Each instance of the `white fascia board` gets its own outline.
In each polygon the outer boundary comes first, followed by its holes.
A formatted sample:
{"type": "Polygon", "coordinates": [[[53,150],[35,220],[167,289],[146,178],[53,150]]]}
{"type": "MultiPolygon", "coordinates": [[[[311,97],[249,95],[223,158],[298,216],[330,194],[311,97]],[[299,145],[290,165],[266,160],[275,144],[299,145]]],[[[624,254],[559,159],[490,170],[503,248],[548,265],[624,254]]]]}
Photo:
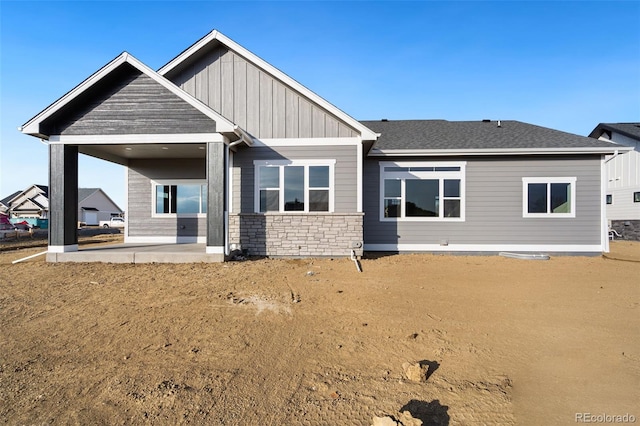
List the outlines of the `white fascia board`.
{"type": "Polygon", "coordinates": [[[49,139],[50,144],[92,145],[127,144],[168,144],[191,143],[222,142],[226,144],[229,143],[229,139],[219,133],[195,133],[193,134],[134,134],[112,135],[52,135],[49,139]]]}
{"type": "Polygon", "coordinates": [[[412,252],[501,252],[505,251],[516,252],[544,252],[567,253],[591,253],[603,251],[603,246],[598,244],[592,245],[586,245],[568,244],[564,245],[544,244],[452,244],[445,245],[435,244],[368,244],[364,243],[364,251],[412,252]]]}
{"type": "Polygon", "coordinates": [[[65,105],[96,83],[126,61],[129,53],[123,52],[111,61],[82,82],[46,108],[18,129],[23,133],[34,135],[39,134],[39,123],[49,117],[60,109],[65,105]]]}
{"type": "Polygon", "coordinates": [[[254,139],[254,145],[257,146],[276,147],[299,146],[354,146],[361,145],[362,141],[360,137],[349,137],[347,138],[272,138],[254,139]]]}
{"type": "Polygon", "coordinates": [[[216,122],[216,132],[234,132],[234,124],[205,105],[194,97],[190,95],[162,76],[126,52],[124,52],[99,70],[52,104],[21,127],[19,129],[22,133],[34,135],[40,135],[39,124],[59,110],[85,91],[126,62],[167,89],[202,113],[216,122]]]}
{"type": "Polygon", "coordinates": [[[360,132],[363,140],[376,140],[378,135],[374,132],[352,117],[312,91],[237,43],[227,37],[218,31],[214,30],[187,49],[170,62],[158,70],[158,74],[163,76],[186,60],[195,53],[213,41],[216,40],[223,45],[234,51],[266,72],[293,88],[307,98],[320,105],[332,114],[344,121],[360,132]]]}
{"type": "Polygon", "coordinates": [[[375,157],[410,156],[476,156],[499,155],[549,155],[572,154],[613,154],[616,150],[621,151],[624,149],[618,147],[584,147],[580,148],[516,148],[494,149],[444,149],[440,150],[420,149],[396,149],[386,150],[374,149],[369,152],[368,156],[375,157]]]}

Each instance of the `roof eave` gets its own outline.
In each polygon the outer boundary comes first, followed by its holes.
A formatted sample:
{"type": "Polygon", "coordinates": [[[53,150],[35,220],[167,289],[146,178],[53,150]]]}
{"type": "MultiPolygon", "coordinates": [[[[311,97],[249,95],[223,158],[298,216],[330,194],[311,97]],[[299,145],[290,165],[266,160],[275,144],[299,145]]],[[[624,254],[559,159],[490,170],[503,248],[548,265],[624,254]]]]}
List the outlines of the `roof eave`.
{"type": "Polygon", "coordinates": [[[589,147],[567,148],[517,148],[495,149],[373,149],[369,152],[369,156],[378,157],[395,156],[478,156],[501,155],[549,155],[578,154],[614,154],[617,152],[633,150],[631,147],[618,147],[589,147]]]}
{"type": "Polygon", "coordinates": [[[199,111],[216,122],[216,131],[220,133],[229,132],[233,132],[234,124],[210,108],[194,97],[190,95],[125,51],[117,57],[49,106],[18,129],[23,133],[48,140],[49,135],[46,135],[40,132],[40,123],[61,109],[82,93],[98,82],[107,75],[126,62],[170,91],[199,111]]]}

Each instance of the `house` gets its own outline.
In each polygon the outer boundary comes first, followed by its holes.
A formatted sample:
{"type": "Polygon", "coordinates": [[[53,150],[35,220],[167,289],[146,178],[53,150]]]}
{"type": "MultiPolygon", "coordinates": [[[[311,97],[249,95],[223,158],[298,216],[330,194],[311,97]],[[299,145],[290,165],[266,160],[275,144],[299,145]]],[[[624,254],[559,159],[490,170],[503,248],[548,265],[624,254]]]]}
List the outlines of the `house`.
{"type": "Polygon", "coordinates": [[[16,191],[10,195],[0,200],[0,213],[1,213],[7,216],[9,215],[8,210],[9,212],[10,205],[10,201],[16,196],[22,192],[20,191],[16,191]]]}
{"type": "Polygon", "coordinates": [[[100,221],[108,220],[112,217],[121,216],[125,213],[101,188],[78,188],[78,215],[79,221],[87,225],[98,225],[100,221]]]}
{"type": "Polygon", "coordinates": [[[212,31],[155,72],[125,51],[23,125],[21,131],[50,143],[50,254],[78,251],[75,223],[76,199],[78,152],[127,167],[127,222],[124,243],[202,243],[210,261],[222,261],[232,248],[241,248],[256,256],[338,256],[361,255],[363,251],[454,251],[495,252],[504,250],[591,253],[607,251],[608,243],[604,209],[604,158],[615,151],[614,144],[514,121],[451,122],[442,120],[391,121],[358,121],[221,33],[212,31]]]}
{"type": "Polygon", "coordinates": [[[34,184],[22,191],[12,194],[11,198],[6,199],[9,214],[11,218],[20,219],[34,218],[35,219],[48,219],[49,202],[48,199],[49,195],[47,186],[34,184]]]}
{"type": "Polygon", "coordinates": [[[606,160],[608,181],[607,179],[606,207],[607,217],[613,229],[627,239],[640,240],[640,123],[600,123],[588,136],[599,140],[612,142],[625,147],[632,147],[631,151],[619,151],[606,160]]]}
{"type": "MultiPolygon", "coordinates": [[[[49,217],[49,187],[44,185],[32,185],[22,191],[18,191],[2,200],[2,204],[6,206],[6,213],[15,221],[27,220],[30,224],[45,228],[49,217]]],[[[100,220],[107,220],[114,216],[121,216],[123,212],[101,188],[78,188],[77,192],[78,196],[77,211],[78,221],[90,225],[98,225],[100,220]]]]}

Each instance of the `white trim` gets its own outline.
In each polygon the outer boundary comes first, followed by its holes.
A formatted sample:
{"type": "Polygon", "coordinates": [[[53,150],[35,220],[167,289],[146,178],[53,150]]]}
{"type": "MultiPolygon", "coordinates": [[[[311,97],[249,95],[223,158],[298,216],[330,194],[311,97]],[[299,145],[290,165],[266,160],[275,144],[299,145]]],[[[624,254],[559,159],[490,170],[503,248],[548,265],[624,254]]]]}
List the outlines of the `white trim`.
{"type": "Polygon", "coordinates": [[[51,253],[58,253],[77,252],[78,250],[78,244],[74,244],[70,245],[55,246],[49,245],[48,248],[48,252],[51,253]]]}
{"type": "Polygon", "coordinates": [[[283,166],[290,165],[294,166],[313,165],[336,165],[336,159],[294,159],[292,160],[253,160],[254,166],[283,166]]]}
{"type": "MultiPolygon", "coordinates": [[[[607,200],[608,180],[607,163],[608,161],[604,155],[601,160],[601,230],[601,243],[603,247],[603,251],[607,254],[610,250],[609,241],[609,234],[607,212],[607,200]]],[[[613,196],[611,193],[612,199],[613,204],[613,196]]]]}
{"type": "Polygon", "coordinates": [[[128,224],[129,216],[128,206],[129,196],[129,167],[123,167],[125,175],[124,177],[125,189],[124,211],[125,213],[125,240],[129,234],[129,228],[128,224]]]}
{"type": "Polygon", "coordinates": [[[163,76],[179,65],[208,44],[215,40],[230,49],[234,51],[247,60],[292,88],[313,102],[321,106],[335,116],[348,124],[361,133],[363,140],[377,140],[377,134],[370,129],[318,95],[240,45],[230,39],[216,30],[214,30],[188,48],[167,64],[158,70],[158,74],[163,76]]]}
{"type": "Polygon", "coordinates": [[[129,244],[185,244],[189,243],[206,244],[206,236],[137,236],[125,236],[125,240],[124,243],[129,244]]]}
{"type": "Polygon", "coordinates": [[[348,137],[344,138],[270,138],[254,139],[254,146],[263,146],[279,147],[300,146],[347,146],[362,145],[362,139],[359,137],[348,137]]]}
{"type": "Polygon", "coordinates": [[[85,91],[108,75],[124,63],[128,63],[141,72],[180,98],[191,106],[216,122],[216,132],[234,132],[234,124],[162,76],[126,52],[124,52],[49,106],[29,121],[19,129],[22,133],[36,135],[40,135],[39,123],[51,116],[85,91]]]}
{"type": "Polygon", "coordinates": [[[447,245],[433,244],[368,244],[364,243],[364,251],[414,252],[499,252],[504,251],[527,252],[602,252],[604,248],[600,245],[561,244],[557,245],[551,244],[451,244],[447,245]]]}
{"type": "Polygon", "coordinates": [[[370,151],[368,155],[373,157],[382,156],[469,156],[481,155],[483,156],[490,155],[548,155],[571,154],[613,154],[615,150],[622,150],[621,147],[610,148],[604,147],[582,147],[580,148],[505,148],[483,149],[379,149],[375,148],[370,151]]]}
{"type": "MultiPolygon", "coordinates": [[[[334,213],[335,207],[335,169],[336,159],[305,159],[303,160],[254,160],[254,213],[258,213],[262,214],[269,213],[292,214],[334,213]],[[329,203],[327,212],[315,212],[309,211],[309,202],[304,203],[305,211],[285,211],[284,182],[284,174],[285,166],[293,166],[304,167],[304,191],[305,199],[307,199],[310,191],[309,182],[309,166],[325,166],[329,167],[329,188],[317,188],[322,190],[327,189],[329,192],[329,203]],[[277,189],[279,193],[279,212],[260,212],[260,166],[270,166],[279,168],[279,186],[277,189]]],[[[274,186],[271,190],[277,190],[274,186]]]]}
{"type": "Polygon", "coordinates": [[[221,246],[206,246],[205,253],[208,254],[225,254],[225,247],[221,246]]]}
{"type": "Polygon", "coordinates": [[[522,210],[523,218],[576,218],[576,209],[577,177],[522,177],[522,210]],[[555,213],[551,212],[550,183],[570,183],[570,213],[555,213]],[[547,184],[547,213],[530,213],[528,210],[528,184],[547,184]]]}
{"type": "MultiPolygon", "coordinates": [[[[191,185],[200,185],[201,188],[204,185],[207,189],[208,184],[206,179],[150,179],[151,189],[151,218],[207,218],[207,213],[156,213],[157,203],[157,195],[156,186],[168,186],[191,185]]],[[[200,208],[202,205],[202,199],[200,199],[200,208]]]]}
{"type": "Polygon", "coordinates": [[[426,161],[379,161],[379,222],[464,222],[466,215],[466,161],[450,162],[426,161]],[[445,215],[434,217],[422,217],[406,216],[405,208],[406,194],[406,180],[423,180],[426,179],[439,180],[439,201],[439,210],[444,214],[444,180],[460,180],[460,217],[445,217],[445,215]],[[391,179],[395,178],[401,181],[400,208],[401,212],[399,217],[385,217],[384,213],[385,207],[384,178],[391,179]],[[461,170],[454,171],[385,171],[385,167],[402,167],[406,168],[417,167],[456,167],[461,170]]]}
{"type": "Polygon", "coordinates": [[[116,144],[163,144],[198,143],[219,142],[228,143],[228,138],[218,133],[188,133],[186,134],[134,134],[112,135],[51,135],[49,138],[49,144],[65,144],[80,145],[87,144],[92,145],[99,144],[103,145],[116,144]]]}
{"type": "Polygon", "coordinates": [[[357,186],[356,203],[356,210],[359,214],[363,212],[363,160],[364,162],[363,146],[361,142],[356,145],[357,156],[356,160],[357,164],[357,171],[356,182],[357,186]]]}

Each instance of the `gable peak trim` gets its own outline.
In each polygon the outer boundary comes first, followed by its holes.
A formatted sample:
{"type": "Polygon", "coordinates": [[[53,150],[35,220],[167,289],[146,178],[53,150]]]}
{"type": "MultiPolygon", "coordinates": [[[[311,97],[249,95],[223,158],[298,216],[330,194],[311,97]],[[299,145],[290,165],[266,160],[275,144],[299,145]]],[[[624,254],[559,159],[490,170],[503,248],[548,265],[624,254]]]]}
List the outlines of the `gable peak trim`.
{"type": "Polygon", "coordinates": [[[217,132],[234,132],[234,124],[195,98],[184,91],[137,59],[132,55],[125,51],[108,63],[71,90],[50,105],[22,126],[17,129],[23,133],[46,139],[51,135],[46,135],[40,132],[40,123],[59,111],[81,94],[100,81],[119,67],[126,63],[130,65],[168,90],[208,117],[215,121],[217,125],[217,132]]]}
{"type": "Polygon", "coordinates": [[[243,57],[277,79],[281,81],[326,110],[352,127],[361,134],[362,140],[376,141],[378,135],[366,126],[297,81],[250,51],[221,33],[217,30],[213,30],[186,49],[165,65],[158,70],[159,75],[164,76],[177,67],[193,55],[210,44],[215,41],[243,57]]]}

